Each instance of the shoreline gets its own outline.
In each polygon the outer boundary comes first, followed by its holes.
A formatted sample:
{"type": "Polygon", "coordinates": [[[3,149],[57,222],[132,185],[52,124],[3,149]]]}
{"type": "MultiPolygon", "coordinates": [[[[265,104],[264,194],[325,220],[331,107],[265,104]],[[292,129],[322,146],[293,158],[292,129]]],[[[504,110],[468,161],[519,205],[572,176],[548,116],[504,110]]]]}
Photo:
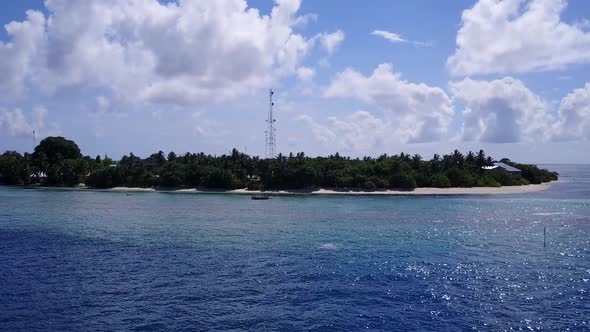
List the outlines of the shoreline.
{"type": "Polygon", "coordinates": [[[409,196],[438,195],[500,195],[529,193],[543,191],[559,181],[552,181],[541,184],[534,184],[519,186],[485,187],[474,187],[464,188],[460,187],[450,188],[431,188],[427,187],[417,188],[411,191],[395,190],[377,190],[373,191],[351,190],[343,190],[327,188],[290,190],[257,191],[249,191],[245,189],[223,190],[200,190],[195,188],[175,189],[138,188],[130,187],[117,187],[105,189],[99,189],[83,187],[74,188],[64,187],[29,187],[34,189],[53,190],[92,191],[131,193],[165,193],[188,194],[217,194],[242,195],[267,194],[271,196],[301,196],[328,195],[335,196],[339,195],[348,196],[409,196]]]}

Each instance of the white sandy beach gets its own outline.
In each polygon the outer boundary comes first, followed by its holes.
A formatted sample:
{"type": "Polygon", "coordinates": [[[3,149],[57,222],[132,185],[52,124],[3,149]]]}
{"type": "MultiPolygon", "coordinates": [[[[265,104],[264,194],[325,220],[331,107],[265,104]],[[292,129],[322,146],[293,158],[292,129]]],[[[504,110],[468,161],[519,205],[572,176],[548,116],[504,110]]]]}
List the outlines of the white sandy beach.
{"type": "Polygon", "coordinates": [[[99,190],[111,191],[130,192],[156,192],[157,190],[153,188],[147,188],[127,187],[115,187],[113,188],[105,189],[101,189],[99,190]]]}
{"type": "MultiPolygon", "coordinates": [[[[452,188],[417,188],[412,191],[384,190],[371,191],[349,190],[320,189],[314,190],[292,190],[264,191],[265,194],[274,195],[385,195],[383,196],[392,195],[487,195],[528,193],[541,191],[547,189],[557,181],[535,185],[515,186],[493,187],[452,188]]],[[[171,193],[200,194],[212,193],[221,194],[239,194],[248,195],[262,193],[261,191],[249,191],[245,189],[240,189],[224,191],[189,189],[163,190],[157,190],[153,188],[144,188],[117,187],[105,190],[109,191],[130,192],[167,192],[171,193]]]]}

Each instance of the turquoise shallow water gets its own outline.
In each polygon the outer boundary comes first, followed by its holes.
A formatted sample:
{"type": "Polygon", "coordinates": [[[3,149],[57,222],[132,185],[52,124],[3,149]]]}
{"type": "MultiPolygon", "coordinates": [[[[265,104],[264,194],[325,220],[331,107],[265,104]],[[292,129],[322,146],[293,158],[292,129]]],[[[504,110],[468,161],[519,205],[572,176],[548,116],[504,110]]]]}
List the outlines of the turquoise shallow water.
{"type": "Polygon", "coordinates": [[[319,330],[528,330],[590,330],[590,166],[548,166],[562,173],[562,182],[541,193],[499,196],[407,197],[275,197],[267,201],[254,201],[244,196],[145,193],[126,195],[121,193],[31,190],[0,188],[0,331],[58,330],[319,330]],[[546,248],[542,243],[546,226],[546,248]]]}

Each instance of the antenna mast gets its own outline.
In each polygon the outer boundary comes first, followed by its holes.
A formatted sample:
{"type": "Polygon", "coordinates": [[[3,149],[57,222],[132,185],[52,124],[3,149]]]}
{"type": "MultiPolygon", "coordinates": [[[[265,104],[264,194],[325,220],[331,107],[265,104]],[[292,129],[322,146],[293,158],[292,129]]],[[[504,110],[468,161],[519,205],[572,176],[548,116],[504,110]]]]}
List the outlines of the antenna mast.
{"type": "Polygon", "coordinates": [[[267,123],[267,128],[265,132],[266,134],[266,148],[265,150],[266,158],[275,158],[276,154],[275,149],[276,151],[276,129],[274,128],[274,124],[276,121],[273,116],[273,105],[274,107],[273,96],[274,92],[271,88],[269,91],[269,107],[267,123]]]}

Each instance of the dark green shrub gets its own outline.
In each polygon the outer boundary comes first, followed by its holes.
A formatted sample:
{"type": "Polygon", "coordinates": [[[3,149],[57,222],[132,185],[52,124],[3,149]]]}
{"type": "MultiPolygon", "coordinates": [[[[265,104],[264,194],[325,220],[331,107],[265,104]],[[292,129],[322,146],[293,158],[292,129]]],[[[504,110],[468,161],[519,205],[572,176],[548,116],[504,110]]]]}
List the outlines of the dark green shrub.
{"type": "Polygon", "coordinates": [[[430,187],[431,185],[431,181],[430,177],[422,173],[418,173],[415,177],[415,179],[417,187],[430,187]]]}
{"type": "Polygon", "coordinates": [[[416,182],[412,175],[400,173],[398,174],[391,176],[390,185],[391,188],[402,189],[407,190],[416,188],[416,182]]]}
{"type": "Polygon", "coordinates": [[[375,190],[377,188],[375,184],[373,182],[369,181],[368,181],[364,183],[363,182],[362,188],[366,190],[375,190]]]}
{"type": "Polygon", "coordinates": [[[432,186],[435,187],[442,188],[446,188],[451,187],[451,185],[450,181],[447,176],[443,175],[445,174],[437,173],[432,178],[432,186]]]}

